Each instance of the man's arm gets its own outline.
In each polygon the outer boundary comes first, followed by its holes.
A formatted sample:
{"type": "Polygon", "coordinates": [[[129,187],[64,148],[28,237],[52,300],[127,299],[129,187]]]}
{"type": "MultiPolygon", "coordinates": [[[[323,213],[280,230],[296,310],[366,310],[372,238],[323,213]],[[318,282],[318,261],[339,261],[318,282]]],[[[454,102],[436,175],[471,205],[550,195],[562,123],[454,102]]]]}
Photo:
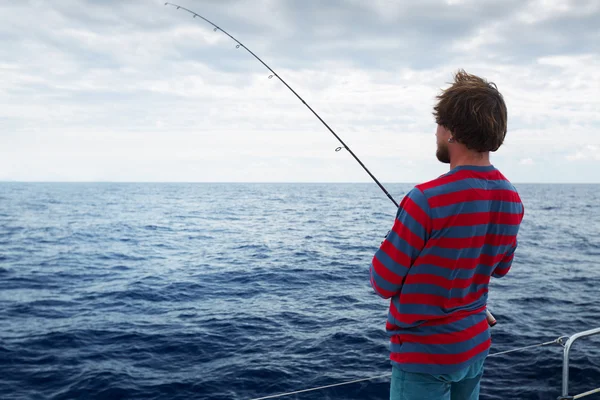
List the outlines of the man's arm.
{"type": "Polygon", "coordinates": [[[512,263],[517,246],[517,241],[516,239],[512,246],[509,250],[505,255],[502,260],[495,268],[492,274],[493,277],[497,278],[501,278],[505,276],[509,271],[512,265],[512,263]]]}
{"type": "Polygon", "coordinates": [[[414,188],[405,196],[400,205],[393,226],[373,258],[370,267],[370,276],[371,284],[376,293],[384,298],[389,298],[397,294],[401,291],[404,278],[412,265],[424,247],[431,233],[432,225],[430,208],[425,196],[418,188],[414,188]]]}
{"type": "MultiPolygon", "coordinates": [[[[505,276],[509,271],[512,265],[513,258],[518,245],[517,235],[518,233],[518,228],[516,233],[515,231],[515,237],[511,247],[504,256],[501,262],[497,265],[491,275],[496,278],[501,278],[505,276]]],[[[524,207],[521,202],[521,210],[519,226],[522,221],[524,217],[524,207]]]]}

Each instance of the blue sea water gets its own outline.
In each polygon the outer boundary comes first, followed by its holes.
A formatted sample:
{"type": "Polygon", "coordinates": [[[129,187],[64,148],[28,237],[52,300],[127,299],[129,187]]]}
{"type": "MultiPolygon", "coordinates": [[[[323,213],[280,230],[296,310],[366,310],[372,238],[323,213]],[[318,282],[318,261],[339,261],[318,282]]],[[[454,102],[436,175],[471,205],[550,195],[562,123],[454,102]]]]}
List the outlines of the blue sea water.
{"type": "MultiPolygon", "coordinates": [[[[394,219],[394,205],[372,184],[119,184],[0,183],[0,399],[247,399],[390,373],[385,326],[387,302],[373,294],[368,281],[369,261],[394,219]]],[[[557,337],[600,326],[600,185],[520,185],[516,185],[524,202],[526,213],[511,274],[491,284],[489,307],[500,323],[492,329],[494,352],[552,340],[557,337]]],[[[554,399],[560,394],[562,349],[557,345],[487,359],[481,399],[554,399]]],[[[600,339],[584,339],[574,347],[571,383],[574,393],[600,386],[600,339]]],[[[388,399],[389,380],[381,379],[287,397],[283,399],[388,399]]],[[[390,184],[387,189],[399,201],[412,185],[390,184]]]]}

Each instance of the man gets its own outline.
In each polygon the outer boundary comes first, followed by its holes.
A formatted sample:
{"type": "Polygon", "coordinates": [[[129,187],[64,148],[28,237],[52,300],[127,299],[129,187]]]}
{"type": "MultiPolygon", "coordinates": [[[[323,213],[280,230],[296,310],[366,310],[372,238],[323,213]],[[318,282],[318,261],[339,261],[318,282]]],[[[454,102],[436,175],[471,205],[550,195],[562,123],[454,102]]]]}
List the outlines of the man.
{"type": "Polygon", "coordinates": [[[478,400],[483,365],[491,344],[486,315],[487,294],[490,277],[502,277],[509,271],[517,244],[517,233],[525,211],[515,188],[490,162],[489,153],[497,150],[504,141],[507,128],[507,111],[504,101],[495,84],[461,70],[455,76],[454,83],[440,94],[433,113],[437,123],[437,159],[450,165],[450,171],[437,179],[418,185],[409,192],[400,204],[393,226],[373,258],[370,269],[372,287],[382,298],[391,298],[386,329],[391,338],[390,357],[393,368],[390,399],[395,400],[478,400]]]}

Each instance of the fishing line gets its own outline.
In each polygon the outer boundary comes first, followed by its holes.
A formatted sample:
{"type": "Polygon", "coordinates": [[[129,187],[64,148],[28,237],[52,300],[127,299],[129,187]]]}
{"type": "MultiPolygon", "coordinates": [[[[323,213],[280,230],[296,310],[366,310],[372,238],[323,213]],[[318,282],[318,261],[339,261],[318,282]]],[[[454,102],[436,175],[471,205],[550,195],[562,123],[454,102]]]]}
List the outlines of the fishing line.
{"type": "Polygon", "coordinates": [[[343,149],[346,149],[352,156],[356,160],[394,204],[396,207],[400,207],[394,199],[383,186],[367,168],[355,154],[332,129],[307,103],[304,99],[281,78],[278,74],[253,52],[238,40],[226,31],[201,15],[193,11],[179,5],[168,2],[166,2],[165,6],[169,5],[188,12],[193,15],[193,18],[199,17],[214,27],[214,32],[221,31],[237,43],[236,48],[240,48],[241,47],[247,51],[253,56],[273,74],[269,75],[269,79],[275,77],[281,81],[320,121],[335,137],[341,144],[341,147],[336,148],[335,151],[338,152],[343,149]]]}

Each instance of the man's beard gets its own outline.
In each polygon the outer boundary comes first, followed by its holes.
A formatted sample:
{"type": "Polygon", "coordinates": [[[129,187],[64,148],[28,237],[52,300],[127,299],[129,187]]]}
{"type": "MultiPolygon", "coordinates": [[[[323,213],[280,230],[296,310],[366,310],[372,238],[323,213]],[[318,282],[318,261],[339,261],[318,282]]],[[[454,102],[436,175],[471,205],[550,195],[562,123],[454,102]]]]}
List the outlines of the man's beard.
{"type": "Polygon", "coordinates": [[[437,147],[436,156],[439,161],[443,163],[449,164],[450,162],[450,156],[448,146],[443,144],[437,147]]]}

